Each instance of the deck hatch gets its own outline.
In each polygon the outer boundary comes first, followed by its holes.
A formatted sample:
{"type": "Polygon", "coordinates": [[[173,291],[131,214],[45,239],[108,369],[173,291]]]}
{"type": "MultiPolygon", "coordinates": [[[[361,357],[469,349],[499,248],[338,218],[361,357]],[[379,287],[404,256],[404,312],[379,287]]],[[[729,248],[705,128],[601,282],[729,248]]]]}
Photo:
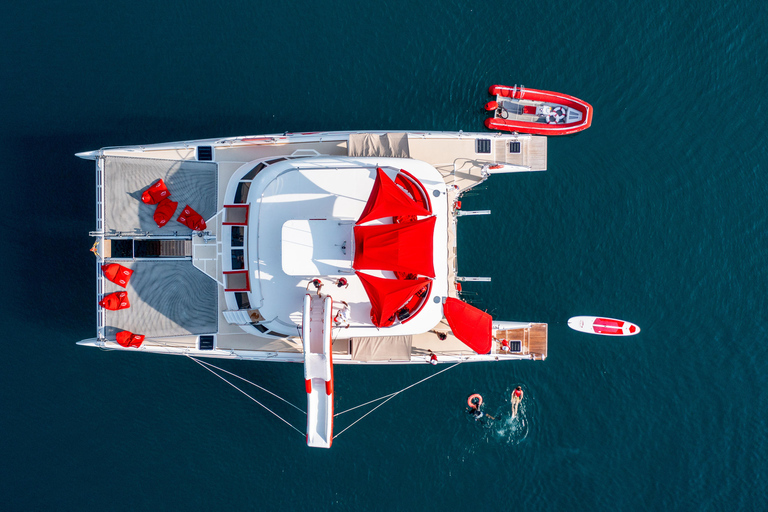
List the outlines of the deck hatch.
{"type": "Polygon", "coordinates": [[[250,284],[248,272],[247,270],[236,270],[232,271],[224,271],[223,273],[225,281],[225,291],[244,292],[250,291],[250,284]]]}
{"type": "Polygon", "coordinates": [[[197,146],[197,161],[212,161],[213,157],[213,148],[210,146],[197,146]]]}
{"type": "Polygon", "coordinates": [[[133,258],[134,254],[133,239],[110,239],[111,251],[111,258],[133,258]]]}
{"type": "Polygon", "coordinates": [[[485,154],[491,154],[491,139],[476,139],[476,153],[485,154]]]}
{"type": "Polygon", "coordinates": [[[521,153],[521,142],[519,141],[511,141],[509,147],[509,152],[512,154],[517,154],[521,153]]]}
{"type": "Polygon", "coordinates": [[[214,335],[203,335],[199,337],[199,350],[213,350],[214,346],[214,335]]]}

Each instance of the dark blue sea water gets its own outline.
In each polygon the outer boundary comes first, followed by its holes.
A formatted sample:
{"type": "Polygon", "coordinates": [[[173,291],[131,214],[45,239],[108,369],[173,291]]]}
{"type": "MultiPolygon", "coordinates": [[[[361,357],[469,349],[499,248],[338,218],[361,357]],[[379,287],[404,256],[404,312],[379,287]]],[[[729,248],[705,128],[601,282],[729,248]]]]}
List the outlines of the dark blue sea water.
{"type": "MultiPolygon", "coordinates": [[[[4,510],[465,510],[764,510],[768,483],[768,343],[766,332],[768,151],[765,64],[768,60],[768,15],[762,2],[609,1],[391,2],[108,2],[35,0],[7,5],[0,20],[0,169],[4,227],[0,308],[4,319],[0,373],[0,507],[4,510]],[[331,451],[307,449],[302,437],[186,358],[103,352],[74,344],[95,334],[94,263],[87,231],[94,229],[94,164],[74,158],[73,153],[105,146],[300,130],[413,129],[481,131],[487,87],[495,82],[571,93],[595,106],[593,127],[579,135],[550,139],[548,172],[499,176],[464,198],[465,208],[492,209],[492,216],[462,218],[459,236],[460,271],[466,275],[492,276],[492,283],[468,285],[468,298],[498,318],[543,321],[550,324],[549,357],[545,362],[461,365],[402,394],[337,438],[331,451]],[[484,428],[466,418],[463,403],[470,392],[483,393],[490,411],[507,412],[509,392],[519,383],[527,392],[520,421],[484,428]],[[591,314],[624,318],[642,326],[640,336],[616,340],[579,334],[566,328],[568,317],[591,314]]],[[[335,369],[338,411],[404,387],[437,371],[425,367],[335,369]]],[[[302,404],[302,366],[225,362],[220,365],[302,404]]],[[[300,427],[304,418],[257,390],[254,395],[300,427]]],[[[337,432],[360,415],[337,418],[337,432]]]]}

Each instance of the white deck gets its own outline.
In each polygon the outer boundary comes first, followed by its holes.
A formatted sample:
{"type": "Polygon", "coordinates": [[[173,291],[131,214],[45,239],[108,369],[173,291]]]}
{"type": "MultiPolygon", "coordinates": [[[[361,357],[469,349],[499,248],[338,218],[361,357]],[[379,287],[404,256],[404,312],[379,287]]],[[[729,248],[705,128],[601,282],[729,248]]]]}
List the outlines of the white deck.
{"type": "Polygon", "coordinates": [[[306,277],[321,276],[332,276],[351,273],[352,269],[353,231],[354,225],[352,221],[341,221],[333,219],[292,219],[285,222],[282,228],[282,271],[289,276],[302,276],[306,277]]]}

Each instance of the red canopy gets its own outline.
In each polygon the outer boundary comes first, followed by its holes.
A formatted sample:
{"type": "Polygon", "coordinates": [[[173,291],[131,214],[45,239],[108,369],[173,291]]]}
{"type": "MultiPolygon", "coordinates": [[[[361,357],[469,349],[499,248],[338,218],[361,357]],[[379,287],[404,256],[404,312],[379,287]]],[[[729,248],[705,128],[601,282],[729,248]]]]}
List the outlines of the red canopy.
{"type": "Polygon", "coordinates": [[[436,218],[432,216],[418,221],[401,224],[392,224],[361,226],[354,226],[355,246],[355,252],[353,266],[354,270],[386,270],[417,274],[435,278],[433,259],[433,235],[436,218]]]}
{"type": "Polygon", "coordinates": [[[417,292],[431,280],[424,278],[409,280],[387,279],[356,272],[364,287],[371,303],[371,321],[378,327],[385,327],[391,325],[398,310],[417,292]]]}
{"type": "Polygon", "coordinates": [[[106,265],[102,265],[102,271],[104,275],[108,280],[117,284],[124,288],[126,287],[131,277],[133,270],[116,263],[106,265]]]}
{"type": "Polygon", "coordinates": [[[155,221],[158,225],[158,227],[163,227],[171,219],[174,214],[177,207],[178,203],[166,198],[159,202],[157,206],[153,217],[155,221]]]}
{"type": "Polygon", "coordinates": [[[145,335],[138,335],[133,333],[129,331],[121,331],[116,334],[116,339],[117,343],[126,348],[130,347],[139,348],[145,339],[145,335]]]}
{"type": "Polygon", "coordinates": [[[144,192],[141,197],[142,202],[153,205],[158,203],[171,195],[162,179],[160,179],[146,190],[144,192]]]}
{"type": "Polygon", "coordinates": [[[452,298],[447,298],[444,307],[444,314],[454,335],[478,354],[486,354],[490,352],[492,344],[492,316],[458,299],[452,298]]]}
{"type": "Polygon", "coordinates": [[[124,292],[115,292],[107,295],[101,300],[98,304],[108,310],[117,310],[129,308],[130,304],[128,299],[127,292],[123,291],[124,292]]]}
{"type": "Polygon", "coordinates": [[[195,231],[202,231],[206,229],[206,224],[203,218],[200,214],[196,212],[188,205],[186,205],[177,219],[177,221],[185,225],[191,229],[195,231]]]}
{"type": "Polygon", "coordinates": [[[384,172],[381,168],[377,168],[377,174],[375,182],[367,203],[364,210],[356,224],[361,224],[370,221],[385,217],[410,215],[419,216],[428,216],[432,213],[418,204],[394,183],[384,172]]]}

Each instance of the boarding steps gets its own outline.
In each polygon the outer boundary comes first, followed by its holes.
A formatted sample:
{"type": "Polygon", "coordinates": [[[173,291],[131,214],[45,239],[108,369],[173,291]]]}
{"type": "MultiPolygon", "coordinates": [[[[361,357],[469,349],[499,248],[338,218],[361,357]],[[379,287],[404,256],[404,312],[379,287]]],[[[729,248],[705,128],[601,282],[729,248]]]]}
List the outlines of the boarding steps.
{"type": "Polygon", "coordinates": [[[307,445],[312,447],[331,448],[333,434],[333,380],[331,338],[333,326],[331,316],[333,302],[332,297],[306,294],[304,298],[302,328],[305,384],[308,402],[307,417],[307,445]]]}

